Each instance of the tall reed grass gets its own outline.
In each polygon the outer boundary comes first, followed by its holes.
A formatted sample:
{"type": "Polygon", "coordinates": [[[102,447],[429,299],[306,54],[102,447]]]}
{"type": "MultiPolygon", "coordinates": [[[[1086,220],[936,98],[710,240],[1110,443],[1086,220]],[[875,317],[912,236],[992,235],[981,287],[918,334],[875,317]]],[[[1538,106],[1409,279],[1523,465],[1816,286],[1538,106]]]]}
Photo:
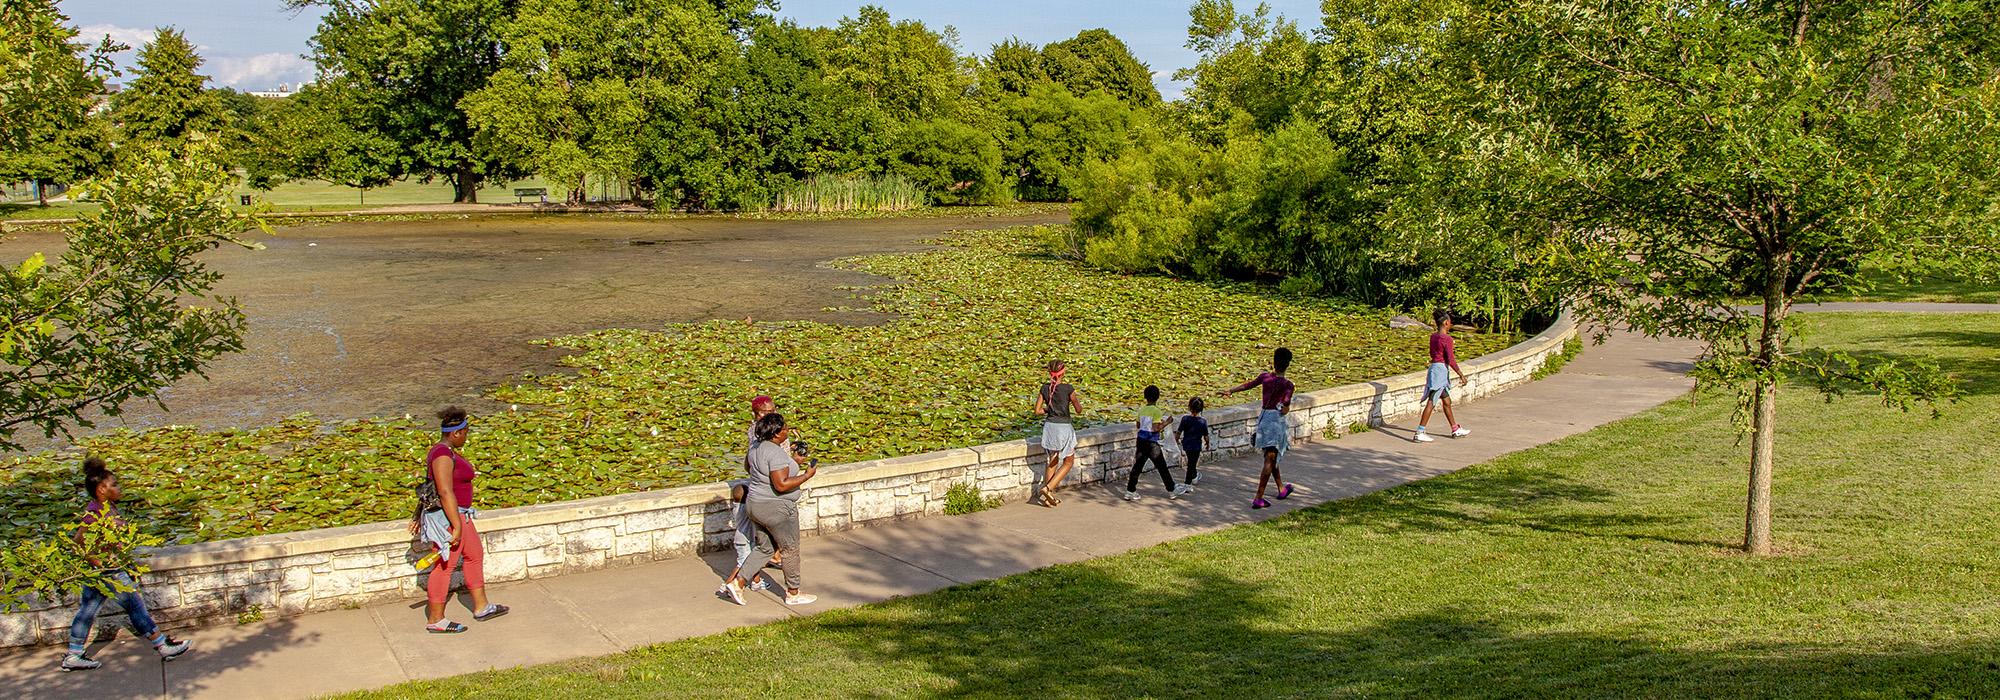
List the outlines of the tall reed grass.
{"type": "Polygon", "coordinates": [[[922,207],[926,202],[925,192],[908,181],[895,175],[814,177],[779,191],[770,207],[771,211],[816,213],[851,211],[900,211],[922,207]]]}

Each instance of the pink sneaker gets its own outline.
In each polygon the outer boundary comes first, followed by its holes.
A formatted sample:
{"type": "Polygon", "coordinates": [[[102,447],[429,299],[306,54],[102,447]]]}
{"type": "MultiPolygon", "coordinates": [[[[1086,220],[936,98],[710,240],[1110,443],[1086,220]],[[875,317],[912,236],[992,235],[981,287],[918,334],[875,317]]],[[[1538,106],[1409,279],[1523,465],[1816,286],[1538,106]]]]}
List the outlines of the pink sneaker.
{"type": "Polygon", "coordinates": [[[1257,498],[1253,500],[1251,508],[1254,509],[1261,509],[1270,507],[1271,504],[1266,500],[1262,498],[1257,498]]]}

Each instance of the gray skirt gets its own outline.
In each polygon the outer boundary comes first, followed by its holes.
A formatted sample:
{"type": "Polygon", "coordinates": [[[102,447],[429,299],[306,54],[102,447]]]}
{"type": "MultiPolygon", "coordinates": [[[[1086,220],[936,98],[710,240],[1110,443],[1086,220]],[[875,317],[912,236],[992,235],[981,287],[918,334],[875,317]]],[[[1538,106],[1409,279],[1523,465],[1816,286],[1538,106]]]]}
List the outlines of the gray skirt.
{"type": "Polygon", "coordinates": [[[1044,422],[1041,438],[1041,446],[1048,453],[1064,458],[1074,457],[1077,444],[1077,439],[1073,426],[1067,423],[1048,423],[1044,422]]]}
{"type": "Polygon", "coordinates": [[[1281,457],[1287,452],[1290,440],[1289,429],[1284,414],[1275,409],[1266,409],[1260,414],[1254,437],[1254,446],[1260,449],[1275,449],[1281,457]]]}

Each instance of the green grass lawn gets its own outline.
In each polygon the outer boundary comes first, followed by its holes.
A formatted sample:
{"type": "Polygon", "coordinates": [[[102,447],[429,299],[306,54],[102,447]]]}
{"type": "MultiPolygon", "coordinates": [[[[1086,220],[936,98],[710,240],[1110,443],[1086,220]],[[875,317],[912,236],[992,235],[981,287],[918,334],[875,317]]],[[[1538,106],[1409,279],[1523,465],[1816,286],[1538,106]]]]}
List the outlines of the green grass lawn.
{"type": "MultiPolygon", "coordinates": [[[[1875,288],[1859,297],[1864,300],[1879,301],[1936,302],[1961,303],[2000,303],[2000,284],[1969,279],[1949,277],[1931,277],[1904,282],[1884,273],[1873,273],[1868,276],[1875,288]]],[[[1847,299],[1830,298],[1826,301],[1843,301],[1847,299]]]]}
{"type": "MultiPolygon", "coordinates": [[[[549,344],[576,352],[562,361],[575,371],[531,377],[491,392],[491,398],[520,409],[480,417],[466,455],[480,467],[480,505],[501,508],[711,482],[739,474],[748,396],[770,392],[820,458],[833,464],[1020,438],[1036,431],[1031,406],[1048,359],[1065,358],[1085,403],[1085,424],[1128,421],[1148,383],[1162,387],[1168,407],[1243,381],[1268,365],[1273,345],[1287,344],[1298,353],[1290,376],[1306,391],[1421,369],[1428,360],[1425,330],[1390,329],[1388,311],[1278,293],[1267,287],[1105,273],[1045,254],[1055,228],[1019,228],[954,234],[933,250],[838,260],[832,265],[902,281],[871,289],[862,305],[885,314],[878,325],[720,321],[644,329],[617,329],[549,340],[549,344]]],[[[211,431],[188,427],[109,433],[81,440],[82,448],[106,458],[130,487],[123,507],[131,518],[174,543],[403,519],[411,506],[409,486],[436,434],[429,418],[389,417],[330,424],[305,416],[243,430],[211,431]]],[[[10,516],[0,521],[0,539],[36,537],[77,516],[83,505],[74,484],[78,454],[48,452],[0,462],[0,498],[10,516]]],[[[1511,335],[1466,333],[1458,341],[1467,358],[1509,346],[1511,335]]]]}
{"type": "Polygon", "coordinates": [[[1680,400],[1628,420],[1436,479],[1123,555],[595,659],[408,684],[354,697],[903,697],[1993,697],[2000,694],[2000,601],[1994,594],[1999,503],[2000,316],[1839,315],[1810,318],[1816,339],[1859,352],[1934,358],[1965,381],[1965,397],[1937,419],[1887,410],[1865,396],[1827,403],[1801,388],[1782,392],[1775,517],[1780,556],[1760,559],[1739,554],[1747,450],[1729,426],[1729,399],[1680,400]]]}
{"type": "MultiPolygon", "coordinates": [[[[413,204],[447,204],[452,202],[453,191],[450,185],[441,179],[427,184],[408,180],[366,191],[339,185],[315,181],[287,183],[266,191],[240,186],[234,195],[252,195],[253,207],[236,206],[232,196],[232,209],[247,210],[266,205],[273,211],[288,212],[339,211],[413,204]]],[[[44,208],[33,202],[0,202],[0,219],[26,220],[60,218],[72,218],[82,213],[95,213],[101,207],[93,203],[56,202],[44,208]]],[[[512,194],[514,188],[549,187],[538,177],[500,185],[488,185],[480,189],[479,196],[482,203],[511,203],[517,200],[512,194]]],[[[560,202],[561,193],[550,187],[551,194],[560,202]]]]}

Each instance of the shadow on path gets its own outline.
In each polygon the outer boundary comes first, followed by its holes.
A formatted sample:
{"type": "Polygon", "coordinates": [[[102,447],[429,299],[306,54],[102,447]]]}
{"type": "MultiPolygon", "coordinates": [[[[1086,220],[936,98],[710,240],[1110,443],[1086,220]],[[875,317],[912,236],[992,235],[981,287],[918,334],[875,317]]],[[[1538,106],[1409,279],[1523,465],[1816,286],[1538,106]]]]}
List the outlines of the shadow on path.
{"type": "Polygon", "coordinates": [[[48,647],[0,658],[0,675],[7,678],[9,686],[0,695],[23,698],[116,698],[191,697],[210,692],[216,676],[256,665],[265,656],[280,651],[319,643],[322,635],[302,629],[299,618],[288,618],[242,627],[188,631],[169,629],[169,634],[193,640],[194,647],[188,654],[171,662],[161,662],[153,649],[124,627],[114,635],[99,631],[88,652],[105,666],[93,671],[64,673],[57,669],[64,648],[48,647]]]}

